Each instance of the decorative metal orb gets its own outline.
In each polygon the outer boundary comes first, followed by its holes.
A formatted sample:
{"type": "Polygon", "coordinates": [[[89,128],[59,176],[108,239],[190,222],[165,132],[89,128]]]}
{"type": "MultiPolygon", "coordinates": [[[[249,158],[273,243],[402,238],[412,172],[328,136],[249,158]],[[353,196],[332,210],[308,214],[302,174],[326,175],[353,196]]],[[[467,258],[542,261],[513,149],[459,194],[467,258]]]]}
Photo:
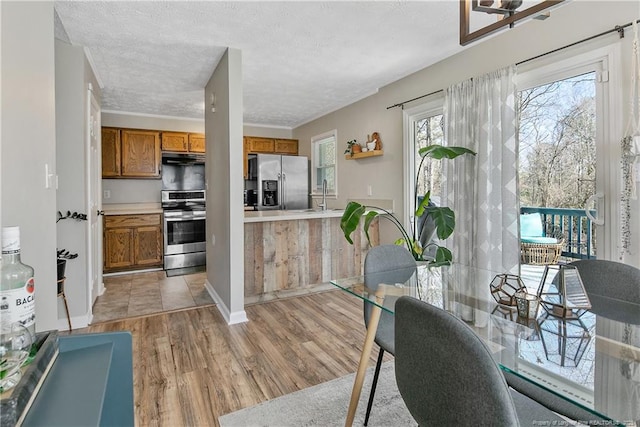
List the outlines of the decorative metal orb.
{"type": "Polygon", "coordinates": [[[518,275],[508,274],[499,274],[494,277],[490,284],[491,293],[496,302],[499,304],[510,306],[516,306],[515,294],[518,292],[526,292],[526,287],[521,279],[518,275]]]}

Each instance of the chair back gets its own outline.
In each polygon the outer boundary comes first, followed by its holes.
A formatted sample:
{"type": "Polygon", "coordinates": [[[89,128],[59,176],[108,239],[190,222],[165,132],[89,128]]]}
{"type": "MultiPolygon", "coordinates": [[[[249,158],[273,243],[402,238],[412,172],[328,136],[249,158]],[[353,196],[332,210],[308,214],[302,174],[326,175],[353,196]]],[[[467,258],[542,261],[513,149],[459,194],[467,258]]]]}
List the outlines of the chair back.
{"type": "Polygon", "coordinates": [[[605,260],[590,259],[575,261],[569,264],[576,266],[580,274],[581,279],[592,304],[592,312],[607,318],[627,323],[640,324],[640,313],[638,313],[637,307],[627,306],[620,301],[639,305],[640,301],[640,269],[623,263],[605,260]]]}
{"type": "Polygon", "coordinates": [[[519,421],[511,394],[499,367],[492,357],[488,348],[466,324],[449,313],[411,297],[403,296],[398,299],[395,308],[395,371],[398,388],[409,411],[419,425],[499,425],[518,426],[519,421]]]}
{"type": "MultiPolygon", "coordinates": [[[[365,286],[370,289],[375,291],[378,287],[380,283],[390,284],[403,283],[410,279],[416,271],[417,267],[416,262],[410,252],[404,246],[390,245],[381,245],[372,247],[367,253],[364,264],[364,278],[365,286]]],[[[364,308],[365,324],[368,325],[372,305],[365,301],[364,308]]]]}

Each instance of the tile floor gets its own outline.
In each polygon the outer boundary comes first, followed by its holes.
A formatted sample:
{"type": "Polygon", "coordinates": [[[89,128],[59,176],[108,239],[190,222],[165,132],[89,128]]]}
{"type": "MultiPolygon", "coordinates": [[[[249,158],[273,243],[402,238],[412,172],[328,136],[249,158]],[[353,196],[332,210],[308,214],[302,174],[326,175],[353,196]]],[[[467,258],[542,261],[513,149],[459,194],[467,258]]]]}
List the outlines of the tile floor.
{"type": "Polygon", "coordinates": [[[104,276],[104,282],[106,290],[103,295],[98,297],[93,308],[93,324],[113,320],[205,305],[214,303],[204,286],[206,278],[205,272],[182,276],[166,277],[165,271],[155,271],[153,272],[135,273],[113,276],[104,276]]]}

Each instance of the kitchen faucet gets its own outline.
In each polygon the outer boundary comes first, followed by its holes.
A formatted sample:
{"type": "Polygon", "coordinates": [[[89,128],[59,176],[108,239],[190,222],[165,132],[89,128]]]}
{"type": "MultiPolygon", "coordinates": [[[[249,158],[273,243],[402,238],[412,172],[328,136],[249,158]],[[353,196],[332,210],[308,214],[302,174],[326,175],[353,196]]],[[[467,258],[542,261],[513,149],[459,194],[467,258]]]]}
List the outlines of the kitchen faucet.
{"type": "Polygon", "coordinates": [[[327,190],[327,180],[325,179],[323,179],[322,188],[322,202],[319,206],[323,211],[327,210],[326,198],[327,190]]]}

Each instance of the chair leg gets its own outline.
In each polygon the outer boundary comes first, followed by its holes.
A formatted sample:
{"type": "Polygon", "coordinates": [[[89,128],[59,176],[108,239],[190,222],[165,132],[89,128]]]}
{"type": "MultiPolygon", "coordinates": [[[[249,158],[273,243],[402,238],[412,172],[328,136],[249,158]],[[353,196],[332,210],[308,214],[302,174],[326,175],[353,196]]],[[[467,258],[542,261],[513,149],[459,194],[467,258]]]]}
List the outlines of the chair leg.
{"type": "Polygon", "coordinates": [[[64,292],[62,292],[61,295],[62,295],[65,308],[68,321],[69,330],[71,333],[72,329],[69,312],[66,296],[64,292]]]}
{"type": "Polygon", "coordinates": [[[370,395],[368,401],[366,413],[364,422],[364,426],[368,426],[368,421],[374,397],[380,370],[384,353],[384,349],[380,348],[377,361],[371,390],[370,395]]]}

